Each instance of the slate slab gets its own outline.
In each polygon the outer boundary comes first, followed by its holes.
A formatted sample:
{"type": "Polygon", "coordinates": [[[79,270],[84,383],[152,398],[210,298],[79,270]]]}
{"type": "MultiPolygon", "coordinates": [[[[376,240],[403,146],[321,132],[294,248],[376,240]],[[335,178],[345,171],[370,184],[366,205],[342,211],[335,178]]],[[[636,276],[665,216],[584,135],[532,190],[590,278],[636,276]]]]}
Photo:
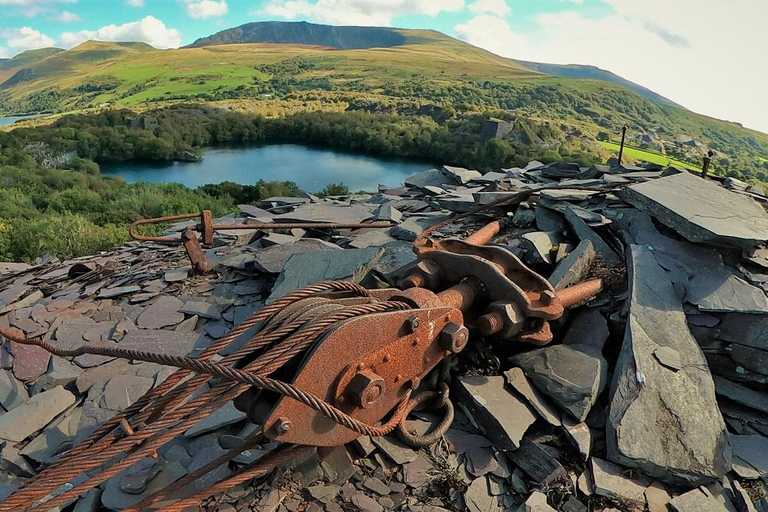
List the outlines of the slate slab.
{"type": "Polygon", "coordinates": [[[505,388],[503,376],[471,376],[458,379],[457,395],[462,404],[467,407],[481,430],[494,444],[499,450],[515,450],[520,446],[520,442],[528,427],[536,420],[536,416],[526,403],[516,397],[505,388]]]}
{"type": "Polygon", "coordinates": [[[590,462],[590,472],[594,493],[600,496],[621,500],[634,507],[638,512],[643,510],[645,503],[645,491],[652,481],[646,477],[640,476],[634,479],[624,475],[624,469],[620,466],[593,456],[590,462]]]}
{"type": "Polygon", "coordinates": [[[178,311],[183,306],[183,302],[175,297],[167,295],[163,295],[144,310],[139,316],[137,320],[137,326],[144,329],[160,329],[163,327],[175,325],[184,320],[184,314],[178,311]]]}
{"type": "Polygon", "coordinates": [[[610,248],[604,240],[589,226],[570,208],[565,212],[565,218],[575,235],[581,240],[589,240],[597,254],[608,267],[614,267],[622,263],[621,259],[614,250],[610,248]]]}
{"type": "Polygon", "coordinates": [[[584,280],[592,268],[596,258],[597,254],[590,240],[582,240],[573,251],[558,263],[548,280],[553,287],[558,290],[566,288],[584,280]]]}
{"type": "Polygon", "coordinates": [[[27,389],[22,382],[15,378],[14,374],[10,371],[6,370],[0,370],[0,404],[7,412],[19,406],[29,399],[29,395],[27,389]]]}
{"type": "Polygon", "coordinates": [[[258,268],[267,273],[277,274],[281,271],[285,264],[294,254],[314,252],[328,250],[342,250],[338,246],[318,239],[303,239],[289,245],[278,245],[254,251],[254,262],[258,268]]]}
{"type": "Polygon", "coordinates": [[[318,282],[332,280],[344,280],[359,283],[377,262],[384,252],[382,248],[371,247],[363,249],[351,249],[342,251],[330,250],[307,253],[294,254],[287,262],[276,282],[271,294],[267,300],[268,304],[291,292],[318,282]]]}
{"type": "Polygon", "coordinates": [[[668,504],[669,509],[673,512],[737,512],[737,510],[725,494],[724,492],[718,493],[714,493],[706,487],[699,487],[673,498],[668,504]]]}
{"type": "Polygon", "coordinates": [[[235,408],[234,404],[231,402],[212,413],[188,429],[185,433],[186,436],[191,437],[202,435],[206,433],[212,432],[222,427],[233,424],[245,419],[246,415],[235,408]]]}
{"type": "Polygon", "coordinates": [[[520,367],[536,388],[545,394],[555,403],[579,421],[584,421],[589,412],[607,383],[607,364],[600,351],[589,345],[553,345],[514,356],[511,360],[512,364],[520,367]]]}
{"type": "Polygon", "coordinates": [[[560,414],[556,407],[551,403],[545,395],[531,385],[522,369],[518,368],[512,368],[504,373],[506,383],[527,401],[531,408],[537,412],[539,416],[552,426],[561,426],[560,414]]]}
{"type": "Polygon", "coordinates": [[[563,466],[539,444],[525,437],[517,450],[513,451],[508,454],[512,461],[535,482],[544,486],[548,486],[566,477],[567,473],[563,466]]]}
{"type": "Polygon", "coordinates": [[[733,464],[734,470],[741,478],[753,480],[756,479],[761,479],[768,476],[768,438],[761,435],[729,435],[729,439],[733,450],[733,464]]]}
{"type": "Polygon", "coordinates": [[[666,275],[647,248],[632,244],[629,251],[630,309],[623,346],[617,362],[611,392],[607,427],[608,459],[629,467],[636,467],[664,482],[676,485],[690,485],[722,476],[730,467],[730,449],[726,438],[725,427],[715,399],[714,384],[701,350],[689,330],[680,300],[666,275]],[[655,350],[663,347],[672,348],[680,354],[683,368],[675,372],[661,364],[653,354],[655,350]],[[647,432],[656,432],[650,437],[647,432]]]}
{"type": "Polygon", "coordinates": [[[464,500],[466,508],[469,512],[494,512],[498,510],[497,500],[494,496],[490,495],[488,488],[487,483],[485,478],[478,478],[471,483],[464,494],[464,500]]]}
{"type": "Polygon", "coordinates": [[[205,337],[199,334],[176,331],[162,330],[134,330],[127,332],[125,336],[117,346],[127,348],[161,354],[178,355],[188,355],[204,343],[205,337]]]}
{"type": "Polygon", "coordinates": [[[59,414],[75,403],[75,397],[70,392],[59,386],[34,396],[21,405],[0,417],[0,438],[16,442],[20,442],[45,426],[59,414]]]}
{"type": "Polygon", "coordinates": [[[688,173],[682,173],[623,188],[619,193],[620,197],[634,206],[649,213],[665,225],[673,229],[692,242],[701,242],[749,249],[768,240],[768,215],[761,205],[748,197],[731,192],[709,180],[703,180],[688,173]]]}
{"type": "Polygon", "coordinates": [[[535,490],[522,505],[516,509],[516,512],[558,512],[548,504],[546,495],[543,493],[535,490]]]}
{"type": "Polygon", "coordinates": [[[40,347],[32,345],[23,345],[12,341],[8,343],[9,352],[13,355],[13,373],[17,379],[25,382],[33,380],[41,376],[47,371],[51,354],[44,349],[40,347]]]}

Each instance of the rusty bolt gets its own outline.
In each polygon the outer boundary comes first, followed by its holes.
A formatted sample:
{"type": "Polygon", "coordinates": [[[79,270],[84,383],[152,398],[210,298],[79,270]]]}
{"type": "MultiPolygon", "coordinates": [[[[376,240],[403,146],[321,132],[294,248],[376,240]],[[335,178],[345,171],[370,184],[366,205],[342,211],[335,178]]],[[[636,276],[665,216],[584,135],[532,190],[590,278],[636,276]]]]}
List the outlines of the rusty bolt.
{"type": "Polygon", "coordinates": [[[540,297],[540,301],[543,303],[548,306],[552,304],[556,297],[555,292],[551,290],[546,290],[541,293],[540,297]]]}
{"type": "Polygon", "coordinates": [[[469,335],[468,329],[464,326],[453,322],[446,325],[439,334],[439,341],[441,348],[448,350],[453,353],[458,353],[464,349],[468,341],[469,335]]]}
{"type": "Polygon", "coordinates": [[[285,435],[291,430],[292,426],[292,422],[288,419],[284,417],[282,417],[277,419],[277,420],[274,424],[274,428],[277,435],[285,435]]]}
{"type": "Polygon", "coordinates": [[[481,333],[486,336],[490,336],[499,332],[504,328],[504,319],[500,313],[493,311],[495,312],[490,312],[483,315],[478,319],[477,325],[481,333]]]}
{"type": "Polygon", "coordinates": [[[365,370],[356,374],[349,383],[346,389],[348,395],[352,401],[359,407],[366,409],[375,405],[386,392],[386,384],[383,378],[369,370],[365,370]]]}
{"type": "Polygon", "coordinates": [[[420,319],[417,317],[411,317],[406,320],[406,328],[408,332],[412,334],[413,333],[420,327],[420,319]]]}

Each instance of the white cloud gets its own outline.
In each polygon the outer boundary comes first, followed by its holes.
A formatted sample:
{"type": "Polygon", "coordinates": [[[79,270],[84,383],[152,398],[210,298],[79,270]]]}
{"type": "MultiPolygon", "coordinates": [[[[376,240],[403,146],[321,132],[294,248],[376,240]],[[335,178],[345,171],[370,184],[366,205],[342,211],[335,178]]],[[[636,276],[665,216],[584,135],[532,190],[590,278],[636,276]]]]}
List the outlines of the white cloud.
{"type": "Polygon", "coordinates": [[[227,12],[228,7],[226,0],[183,0],[187,8],[187,13],[190,18],[204,19],[207,18],[216,18],[220,16],[224,16],[227,12]]]}
{"type": "Polygon", "coordinates": [[[479,14],[492,14],[501,17],[505,17],[511,13],[511,9],[505,0],[477,0],[469,5],[469,10],[479,14]]]}
{"type": "Polygon", "coordinates": [[[515,33],[504,19],[486,14],[481,14],[469,20],[463,24],[456,25],[454,29],[460,38],[474,45],[485,49],[502,56],[510,56],[518,53],[520,48],[526,44],[526,38],[515,33]]]}
{"type": "Polygon", "coordinates": [[[13,52],[17,53],[32,49],[44,47],[49,47],[54,45],[54,40],[46,35],[29,27],[20,27],[22,28],[0,29],[0,38],[5,39],[5,46],[13,52]]]}
{"type": "Polygon", "coordinates": [[[81,17],[74,13],[68,11],[64,11],[57,16],[56,16],[55,20],[65,23],[81,21],[81,17]]]}
{"type": "Polygon", "coordinates": [[[290,20],[297,19],[310,19],[317,22],[344,25],[391,26],[394,18],[411,14],[423,14],[431,16],[436,16],[443,12],[452,12],[460,10],[464,7],[464,0],[305,0],[269,0],[262,8],[254,11],[255,15],[266,15],[290,20]]]}
{"type": "Polygon", "coordinates": [[[525,60],[564,64],[590,64],[609,70],[655,91],[695,111],[718,118],[736,121],[768,133],[768,106],[764,84],[768,82],[768,68],[759,64],[761,54],[768,46],[768,32],[764,28],[764,20],[768,18],[768,3],[763,0],[710,0],[704,10],[698,0],[644,0],[606,0],[614,9],[601,17],[585,17],[576,10],[543,14],[533,19],[525,33],[514,32],[506,21],[496,17],[477,17],[453,28],[460,38],[504,56],[525,60]]]}
{"type": "Polygon", "coordinates": [[[198,19],[202,19],[222,16],[227,13],[228,9],[227,1],[223,0],[184,0],[187,12],[190,17],[198,19]]]}
{"type": "Polygon", "coordinates": [[[125,3],[129,6],[136,7],[140,8],[145,6],[145,0],[126,0],[125,3]]]}
{"type": "Polygon", "coordinates": [[[119,25],[108,25],[95,30],[83,30],[75,32],[65,32],[60,35],[60,42],[66,47],[71,47],[88,40],[94,40],[120,42],[145,42],[157,48],[178,48],[181,43],[181,34],[178,30],[166,27],[162,21],[152,16],[147,16],[140,20],[119,25]]]}
{"type": "Polygon", "coordinates": [[[0,59],[4,59],[9,58],[13,56],[13,53],[8,49],[2,46],[0,46],[0,59]]]}

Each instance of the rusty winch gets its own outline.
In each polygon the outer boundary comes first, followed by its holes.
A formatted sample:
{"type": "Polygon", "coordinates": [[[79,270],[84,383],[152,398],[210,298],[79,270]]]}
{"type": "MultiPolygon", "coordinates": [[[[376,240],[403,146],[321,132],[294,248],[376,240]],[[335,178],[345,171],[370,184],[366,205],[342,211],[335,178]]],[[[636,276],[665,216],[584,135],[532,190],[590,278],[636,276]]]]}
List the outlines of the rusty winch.
{"type": "Polygon", "coordinates": [[[232,400],[261,429],[225,455],[127,510],[143,510],[155,503],[163,510],[181,510],[207,496],[267,472],[309,447],[342,445],[362,435],[381,436],[396,430],[406,442],[421,447],[441,437],[453,418],[447,384],[435,368],[447,358],[462,351],[470,341],[470,330],[507,341],[544,345],[553,340],[549,322],[560,318],[567,308],[587,301],[601,290],[602,282],[595,279],[558,291],[504,247],[485,245],[500,231],[500,224],[494,221],[464,240],[419,238],[415,244],[417,262],[396,288],[368,289],[346,282],[322,282],[280,298],[248,319],[193,358],[150,353],[110,346],[87,346],[65,350],[41,339],[28,339],[13,331],[0,330],[1,336],[19,343],[38,345],[62,357],[90,353],[177,366],[179,370],[123,412],[103,424],[98,430],[0,504],[0,511],[45,510],[69,502],[79,494],[98,485],[175,438],[199,420],[232,400]],[[210,488],[169,504],[163,500],[255,444],[271,439],[283,444],[274,452],[237,470],[232,477],[213,484],[210,488]],[[404,426],[411,409],[429,401],[445,411],[443,420],[429,435],[416,435],[404,426]]]}

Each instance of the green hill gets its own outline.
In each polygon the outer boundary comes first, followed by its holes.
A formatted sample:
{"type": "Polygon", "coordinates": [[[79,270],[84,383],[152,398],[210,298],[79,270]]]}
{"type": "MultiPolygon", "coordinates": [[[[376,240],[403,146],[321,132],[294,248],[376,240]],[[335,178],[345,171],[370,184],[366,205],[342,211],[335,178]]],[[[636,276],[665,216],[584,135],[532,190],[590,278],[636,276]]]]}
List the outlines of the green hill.
{"type": "Polygon", "coordinates": [[[682,108],[682,106],[647,88],[626,79],[609,71],[593,66],[572,64],[564,65],[540,63],[527,61],[518,61],[524,66],[530,69],[549,75],[561,77],[601,80],[622,86],[656,103],[682,108]]]}
{"type": "MultiPolygon", "coordinates": [[[[476,115],[528,119],[543,125],[548,123],[563,133],[570,152],[605,152],[595,139],[616,136],[625,124],[635,133],[649,134],[652,140],[650,150],[698,166],[702,152],[710,148],[719,152],[716,169],[768,181],[768,135],[681,109],[662,97],[648,98],[650,91],[594,68],[566,69],[544,68],[501,57],[435,31],[322,26],[300,23],[256,23],[238,27],[195,42],[191,47],[161,51],[144,44],[92,42],[30,62],[0,83],[0,115],[34,111],[70,112],[103,107],[145,108],[187,101],[213,103],[230,109],[261,112],[271,117],[304,110],[361,110],[374,113],[427,114],[438,120],[476,115]],[[702,146],[692,149],[675,144],[679,136],[697,140],[702,146]]],[[[531,142],[547,147],[546,141],[531,142]]]]}

